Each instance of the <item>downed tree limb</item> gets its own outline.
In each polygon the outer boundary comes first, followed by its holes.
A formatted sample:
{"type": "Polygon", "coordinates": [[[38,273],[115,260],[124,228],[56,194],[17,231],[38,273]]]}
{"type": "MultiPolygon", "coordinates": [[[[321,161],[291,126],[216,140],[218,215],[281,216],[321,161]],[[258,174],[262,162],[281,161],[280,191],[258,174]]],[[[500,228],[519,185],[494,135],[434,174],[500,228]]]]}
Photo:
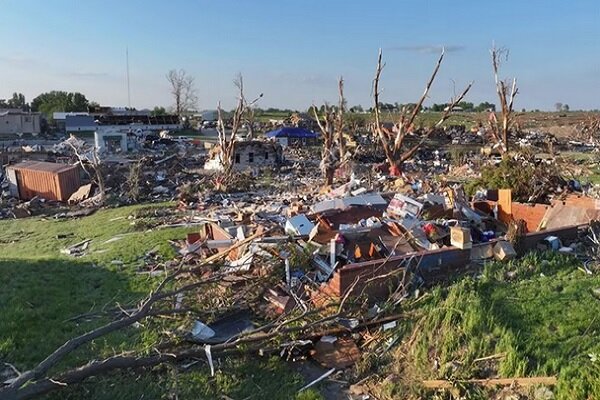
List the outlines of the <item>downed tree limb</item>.
{"type": "Polygon", "coordinates": [[[189,269],[183,268],[183,262],[176,271],[162,280],[156,289],[147,296],[133,312],[120,319],[111,322],[67,341],[32,369],[21,374],[8,386],[0,390],[0,395],[7,395],[11,398],[21,398],[13,397],[31,381],[38,381],[52,368],[68,355],[83,345],[112,332],[132,325],[147,317],[153,316],[153,306],[163,300],[171,298],[181,293],[195,289],[201,286],[217,282],[223,278],[221,274],[216,274],[210,278],[189,284],[171,291],[164,291],[168,283],[174,281],[180,274],[200,271],[202,267],[226,257],[231,251],[250,241],[263,235],[269,231],[263,231],[235,244],[223,252],[214,255],[208,258],[199,266],[189,269]]]}
{"type": "Polygon", "coordinates": [[[454,387],[456,383],[465,383],[488,387],[501,386],[506,386],[515,384],[524,387],[538,385],[547,385],[551,386],[556,385],[558,379],[554,376],[547,377],[535,377],[513,378],[476,379],[462,380],[453,381],[447,380],[426,380],[422,382],[424,387],[430,389],[450,389],[454,387]]]}
{"type": "MultiPolygon", "coordinates": [[[[119,355],[100,360],[93,360],[84,365],[72,369],[52,377],[45,377],[16,389],[5,388],[0,390],[0,398],[8,400],[23,400],[35,398],[39,396],[64,387],[82,382],[90,377],[117,370],[153,367],[167,362],[173,363],[190,359],[206,358],[205,346],[193,346],[181,349],[171,349],[161,346],[159,354],[144,357],[133,355],[119,355]]],[[[313,339],[324,336],[348,333],[349,329],[331,328],[316,332],[304,333],[314,326],[310,324],[302,326],[293,326],[265,333],[257,330],[253,335],[238,337],[236,340],[210,346],[213,355],[229,355],[242,352],[263,354],[273,352],[274,348],[266,351],[261,343],[276,337],[286,337],[293,333],[301,333],[300,340],[313,339]],[[259,343],[258,345],[248,346],[248,345],[259,343]],[[246,347],[240,348],[241,344],[246,347]]],[[[370,321],[365,321],[351,331],[356,331],[376,326],[403,317],[397,314],[370,321]]]]}
{"type": "MultiPolygon", "coordinates": [[[[167,285],[183,275],[193,276],[211,263],[222,259],[232,250],[267,233],[268,229],[235,244],[223,252],[210,257],[201,264],[187,268],[183,261],[177,269],[160,283],[157,288],[142,300],[137,307],[129,310],[120,309],[123,317],[67,341],[34,368],[20,375],[6,387],[0,389],[0,399],[30,399],[64,387],[82,382],[90,377],[116,370],[154,367],[161,364],[206,357],[208,346],[199,346],[190,344],[184,341],[165,343],[157,348],[155,354],[143,356],[128,352],[101,360],[93,360],[65,371],[51,372],[63,359],[80,347],[98,338],[147,318],[186,313],[193,310],[186,308],[164,309],[166,303],[184,292],[189,292],[208,284],[221,283],[228,275],[215,272],[206,277],[174,287],[167,285]]],[[[336,319],[343,316],[342,310],[351,291],[349,291],[340,303],[336,313],[311,321],[309,317],[324,309],[305,310],[299,317],[287,313],[283,320],[273,321],[247,332],[241,333],[232,337],[226,342],[210,346],[211,353],[222,355],[241,353],[260,352],[270,340],[291,337],[295,333],[307,337],[321,336],[335,333],[342,334],[383,323],[393,319],[400,319],[399,315],[388,316],[373,320],[363,320],[361,324],[353,329],[340,329],[336,319]]],[[[352,285],[358,284],[358,277],[352,285]]]]}

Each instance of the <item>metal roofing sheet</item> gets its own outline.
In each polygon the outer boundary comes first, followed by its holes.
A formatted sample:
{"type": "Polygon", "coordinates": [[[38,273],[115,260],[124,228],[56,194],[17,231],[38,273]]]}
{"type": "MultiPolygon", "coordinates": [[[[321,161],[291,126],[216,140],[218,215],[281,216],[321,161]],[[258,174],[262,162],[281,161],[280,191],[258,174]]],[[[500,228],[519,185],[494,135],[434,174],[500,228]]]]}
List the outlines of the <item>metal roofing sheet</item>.
{"type": "Polygon", "coordinates": [[[37,161],[24,161],[17,164],[10,166],[9,168],[17,170],[27,170],[42,171],[54,173],[59,173],[77,168],[77,166],[75,165],[56,163],[37,161]]]}

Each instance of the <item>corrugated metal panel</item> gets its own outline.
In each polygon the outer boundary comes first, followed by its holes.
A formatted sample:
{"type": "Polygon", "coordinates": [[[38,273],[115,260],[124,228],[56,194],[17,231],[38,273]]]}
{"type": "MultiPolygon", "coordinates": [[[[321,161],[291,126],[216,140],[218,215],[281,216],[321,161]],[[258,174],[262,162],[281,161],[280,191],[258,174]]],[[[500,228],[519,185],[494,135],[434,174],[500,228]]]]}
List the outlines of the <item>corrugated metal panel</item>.
{"type": "Polygon", "coordinates": [[[72,165],[50,163],[38,162],[24,162],[13,166],[7,167],[15,172],[19,193],[19,197],[25,201],[37,196],[50,200],[67,201],[71,194],[75,192],[80,186],[80,180],[78,166],[72,165]]]}
{"type": "Polygon", "coordinates": [[[67,201],[72,194],[77,191],[80,186],[80,176],[78,168],[74,168],[59,173],[57,176],[57,179],[59,183],[62,201],[67,201]]]}

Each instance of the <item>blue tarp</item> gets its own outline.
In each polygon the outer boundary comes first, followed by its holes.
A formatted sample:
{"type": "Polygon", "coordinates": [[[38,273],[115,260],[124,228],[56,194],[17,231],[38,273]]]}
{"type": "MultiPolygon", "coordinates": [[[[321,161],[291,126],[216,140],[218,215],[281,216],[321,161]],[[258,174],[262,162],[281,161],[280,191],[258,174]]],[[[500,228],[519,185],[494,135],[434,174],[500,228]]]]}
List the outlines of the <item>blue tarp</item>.
{"type": "Polygon", "coordinates": [[[319,135],[316,133],[309,130],[303,128],[287,127],[283,127],[266,133],[266,136],[272,138],[317,138],[319,135]]]}

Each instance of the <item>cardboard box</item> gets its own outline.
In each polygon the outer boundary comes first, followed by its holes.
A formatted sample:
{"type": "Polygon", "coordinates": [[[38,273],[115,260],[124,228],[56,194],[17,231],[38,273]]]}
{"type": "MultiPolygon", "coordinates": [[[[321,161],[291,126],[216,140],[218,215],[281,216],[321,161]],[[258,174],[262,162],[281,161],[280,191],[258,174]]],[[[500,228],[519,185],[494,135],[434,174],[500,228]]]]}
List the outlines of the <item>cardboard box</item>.
{"type": "Polygon", "coordinates": [[[471,259],[472,261],[489,259],[494,257],[493,246],[494,248],[494,243],[487,242],[489,243],[481,243],[473,246],[471,250],[471,259]]]}
{"type": "Polygon", "coordinates": [[[470,234],[470,229],[461,227],[451,227],[450,232],[450,237],[451,245],[458,248],[463,249],[472,249],[472,242],[470,234]]]}
{"type": "Polygon", "coordinates": [[[498,241],[494,247],[494,256],[497,260],[501,261],[508,260],[515,258],[517,254],[513,247],[511,243],[506,241],[498,241]]]}

